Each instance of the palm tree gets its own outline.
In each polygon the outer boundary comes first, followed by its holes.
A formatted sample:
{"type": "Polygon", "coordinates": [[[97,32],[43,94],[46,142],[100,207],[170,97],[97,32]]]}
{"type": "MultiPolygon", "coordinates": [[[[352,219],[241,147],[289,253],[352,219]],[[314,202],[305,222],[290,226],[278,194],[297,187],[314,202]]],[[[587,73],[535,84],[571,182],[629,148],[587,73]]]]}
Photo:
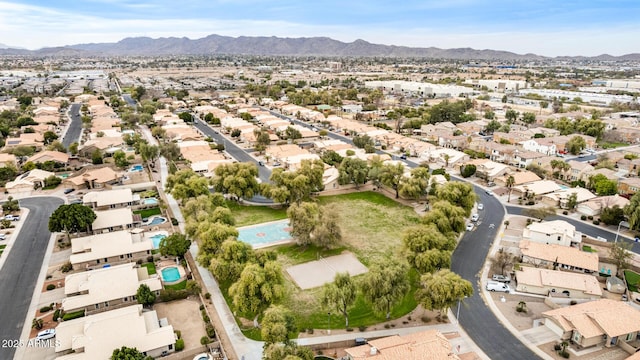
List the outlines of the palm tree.
{"type": "Polygon", "coordinates": [[[511,175],[510,174],[506,180],[506,187],[507,187],[509,191],[508,196],[508,203],[510,202],[510,198],[513,186],[515,185],[515,178],[511,175]]]}
{"type": "Polygon", "coordinates": [[[566,174],[565,173],[570,170],[571,170],[571,165],[565,162],[561,162],[558,167],[558,168],[562,173],[562,179],[566,181],[565,176],[566,178],[566,174]]]}
{"type": "Polygon", "coordinates": [[[445,166],[446,167],[448,168],[450,157],[450,155],[446,154],[444,154],[445,166]]]}
{"type": "Polygon", "coordinates": [[[552,174],[555,174],[555,169],[560,167],[563,162],[563,161],[555,159],[550,161],[550,165],[552,170],[552,174]]]}

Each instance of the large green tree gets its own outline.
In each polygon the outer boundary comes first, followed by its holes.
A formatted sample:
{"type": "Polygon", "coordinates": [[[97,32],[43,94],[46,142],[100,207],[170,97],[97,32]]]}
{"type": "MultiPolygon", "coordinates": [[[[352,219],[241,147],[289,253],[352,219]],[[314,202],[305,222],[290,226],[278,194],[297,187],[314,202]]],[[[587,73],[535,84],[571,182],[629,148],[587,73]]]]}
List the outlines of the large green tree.
{"type": "Polygon", "coordinates": [[[285,294],[284,281],[280,264],[275,261],[268,261],[262,266],[252,263],[245,266],[239,278],[228,290],[235,308],[244,313],[251,314],[256,314],[273,303],[279,301],[285,294]]]}
{"type": "Polygon", "coordinates": [[[266,345],[263,352],[262,360],[314,360],[314,353],[310,348],[298,345],[294,342],[288,342],[284,344],[274,343],[266,345]]]}
{"type": "Polygon", "coordinates": [[[179,233],[175,233],[164,238],[160,241],[159,248],[161,255],[166,256],[174,256],[182,258],[189,248],[191,244],[191,241],[187,239],[185,235],[179,233]]]}
{"type": "Polygon", "coordinates": [[[218,280],[222,282],[225,282],[237,279],[239,277],[247,263],[254,260],[255,254],[251,245],[232,238],[224,241],[221,245],[220,250],[217,255],[210,260],[209,269],[218,280]]]}
{"type": "Polygon", "coordinates": [[[320,211],[319,207],[316,203],[308,202],[303,202],[299,204],[295,203],[291,205],[287,211],[287,216],[289,219],[289,223],[291,227],[290,233],[296,240],[299,245],[307,245],[311,243],[312,233],[318,224],[320,211]]]}
{"type": "Polygon", "coordinates": [[[430,211],[426,213],[422,220],[426,224],[434,224],[440,232],[448,236],[453,233],[459,233],[463,231],[465,227],[466,218],[469,214],[464,209],[445,200],[441,200],[434,203],[430,206],[430,211]]]}
{"type": "Polygon", "coordinates": [[[156,294],[152,291],[150,290],[149,286],[145,284],[141,284],[137,290],[136,293],[136,297],[139,304],[141,304],[146,307],[151,307],[155,302],[156,298],[156,294]]]}
{"type": "Polygon", "coordinates": [[[232,226],[220,223],[208,221],[199,223],[194,232],[195,238],[199,240],[199,249],[198,260],[203,266],[208,267],[211,259],[218,254],[222,243],[229,238],[237,238],[238,234],[238,230],[232,226]]]}
{"type": "Polygon", "coordinates": [[[296,329],[295,323],[295,319],[291,311],[280,305],[271,305],[265,312],[261,324],[261,330],[262,340],[268,345],[274,343],[287,342],[289,339],[289,334],[293,333],[296,329]]]}
{"type": "Polygon", "coordinates": [[[146,356],[139,351],[135,348],[131,348],[124,346],[113,351],[110,360],[153,360],[153,357],[149,356],[146,356]]]}
{"type": "Polygon", "coordinates": [[[399,198],[399,188],[405,169],[403,163],[397,163],[393,164],[389,162],[388,164],[384,164],[380,170],[379,177],[381,183],[386,186],[390,187],[395,191],[395,195],[396,199],[399,198]]]}
{"type": "Polygon", "coordinates": [[[624,208],[624,213],[627,217],[628,221],[630,225],[630,228],[636,230],[640,228],[640,192],[636,192],[631,198],[629,203],[624,208]]]}
{"type": "Polygon", "coordinates": [[[448,182],[437,188],[436,195],[437,199],[447,201],[452,204],[460,207],[465,210],[466,215],[468,216],[475,205],[476,199],[476,195],[471,184],[457,181],[451,181],[453,182],[448,182]]]}
{"type": "Polygon", "coordinates": [[[402,299],[409,289],[408,270],[408,266],[404,263],[387,260],[382,262],[377,262],[370,267],[369,271],[362,280],[361,285],[361,289],[366,300],[371,303],[375,311],[386,314],[386,320],[390,318],[392,308],[402,299]]]}
{"type": "Polygon", "coordinates": [[[417,167],[411,170],[411,176],[409,177],[403,176],[398,187],[398,191],[401,196],[405,198],[412,199],[419,199],[425,195],[428,187],[430,174],[428,168],[421,167],[417,167]]]}
{"type": "Polygon", "coordinates": [[[50,232],[57,232],[64,231],[66,234],[68,239],[70,240],[70,233],[73,232],[88,231],[96,218],[95,212],[90,208],[81,204],[63,204],[53,212],[49,219],[48,228],[50,232]]]}
{"type": "Polygon", "coordinates": [[[359,186],[366,183],[369,170],[366,161],[357,158],[345,157],[338,168],[339,172],[339,176],[338,180],[341,185],[354,183],[356,189],[359,189],[359,186]]]}
{"type": "Polygon", "coordinates": [[[586,143],[585,139],[581,136],[573,136],[566,144],[565,146],[567,151],[572,154],[575,155],[579,154],[582,150],[586,148],[586,143]]]}
{"type": "Polygon", "coordinates": [[[345,326],[349,328],[349,319],[348,312],[356,300],[357,290],[356,286],[349,274],[345,272],[346,273],[338,273],[335,275],[334,282],[330,283],[324,285],[323,292],[322,302],[326,307],[335,309],[335,310],[343,315],[345,319],[345,326]]]}
{"type": "Polygon", "coordinates": [[[472,284],[468,281],[463,279],[458,275],[447,269],[443,269],[433,273],[429,273],[422,275],[421,280],[422,287],[416,293],[416,299],[425,309],[432,310],[445,311],[450,308],[458,301],[473,294],[473,289],[472,284]]]}
{"type": "Polygon", "coordinates": [[[212,184],[215,190],[222,193],[234,195],[237,198],[242,198],[249,199],[260,192],[260,185],[258,181],[258,167],[253,163],[239,163],[225,164],[216,167],[212,184]]]}
{"type": "Polygon", "coordinates": [[[323,183],[324,163],[320,160],[309,161],[304,159],[296,171],[286,171],[281,168],[275,169],[270,177],[271,184],[262,184],[261,189],[262,194],[270,198],[279,203],[290,204],[294,202],[299,203],[303,200],[309,198],[311,193],[321,191],[324,187],[323,183]]]}

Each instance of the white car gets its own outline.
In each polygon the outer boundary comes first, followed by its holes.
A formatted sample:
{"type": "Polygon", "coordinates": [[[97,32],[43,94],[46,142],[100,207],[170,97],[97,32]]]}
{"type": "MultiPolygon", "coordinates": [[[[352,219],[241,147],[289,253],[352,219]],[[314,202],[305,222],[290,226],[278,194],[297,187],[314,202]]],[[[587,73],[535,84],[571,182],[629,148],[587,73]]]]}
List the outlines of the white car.
{"type": "Polygon", "coordinates": [[[54,329],[48,329],[39,332],[36,337],[36,340],[45,340],[50,339],[56,336],[56,330],[54,329]]]}
{"type": "Polygon", "coordinates": [[[479,210],[483,210],[484,209],[484,205],[482,203],[478,203],[477,205],[477,209],[479,210]]]}
{"type": "Polygon", "coordinates": [[[480,216],[476,213],[477,214],[473,214],[471,218],[471,221],[475,222],[478,221],[479,217],[480,216]]]}
{"type": "Polygon", "coordinates": [[[473,230],[474,226],[474,224],[472,223],[470,223],[466,225],[466,231],[470,231],[473,230]]]}

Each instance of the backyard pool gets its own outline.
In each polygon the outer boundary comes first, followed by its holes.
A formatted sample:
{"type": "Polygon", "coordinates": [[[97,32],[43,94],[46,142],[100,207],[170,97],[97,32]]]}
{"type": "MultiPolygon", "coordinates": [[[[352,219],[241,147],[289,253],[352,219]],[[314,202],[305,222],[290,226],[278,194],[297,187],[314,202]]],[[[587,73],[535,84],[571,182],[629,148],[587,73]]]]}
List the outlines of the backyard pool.
{"type": "Polygon", "coordinates": [[[158,233],[150,237],[151,241],[152,239],[153,247],[154,249],[158,249],[160,244],[161,240],[167,237],[167,234],[162,233],[158,233]]]}
{"type": "Polygon", "coordinates": [[[162,224],[166,222],[167,220],[166,218],[159,216],[152,216],[142,223],[142,225],[146,226],[150,226],[162,224]]]}
{"type": "Polygon", "coordinates": [[[133,165],[129,170],[129,172],[138,172],[143,171],[143,166],[139,164],[135,165],[133,165]]]}
{"type": "Polygon", "coordinates": [[[289,234],[290,229],[288,220],[283,220],[244,227],[238,229],[239,234],[238,239],[253,246],[253,248],[258,248],[270,246],[289,241],[293,238],[289,234]]]}
{"type": "Polygon", "coordinates": [[[154,198],[145,198],[140,202],[145,205],[154,205],[158,204],[158,199],[154,198]]]}
{"type": "Polygon", "coordinates": [[[162,280],[166,282],[175,282],[179,280],[180,278],[180,273],[177,267],[173,266],[174,267],[168,267],[161,270],[161,272],[162,280]]]}

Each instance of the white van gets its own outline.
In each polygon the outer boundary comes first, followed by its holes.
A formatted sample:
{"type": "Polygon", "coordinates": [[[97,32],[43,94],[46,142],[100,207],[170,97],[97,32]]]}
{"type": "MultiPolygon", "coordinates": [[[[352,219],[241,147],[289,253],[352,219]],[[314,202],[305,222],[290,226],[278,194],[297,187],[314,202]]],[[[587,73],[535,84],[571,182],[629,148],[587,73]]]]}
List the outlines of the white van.
{"type": "Polygon", "coordinates": [[[494,281],[493,282],[492,280],[487,282],[486,289],[490,291],[499,291],[509,293],[511,289],[510,288],[508,284],[502,282],[494,281]]]}

